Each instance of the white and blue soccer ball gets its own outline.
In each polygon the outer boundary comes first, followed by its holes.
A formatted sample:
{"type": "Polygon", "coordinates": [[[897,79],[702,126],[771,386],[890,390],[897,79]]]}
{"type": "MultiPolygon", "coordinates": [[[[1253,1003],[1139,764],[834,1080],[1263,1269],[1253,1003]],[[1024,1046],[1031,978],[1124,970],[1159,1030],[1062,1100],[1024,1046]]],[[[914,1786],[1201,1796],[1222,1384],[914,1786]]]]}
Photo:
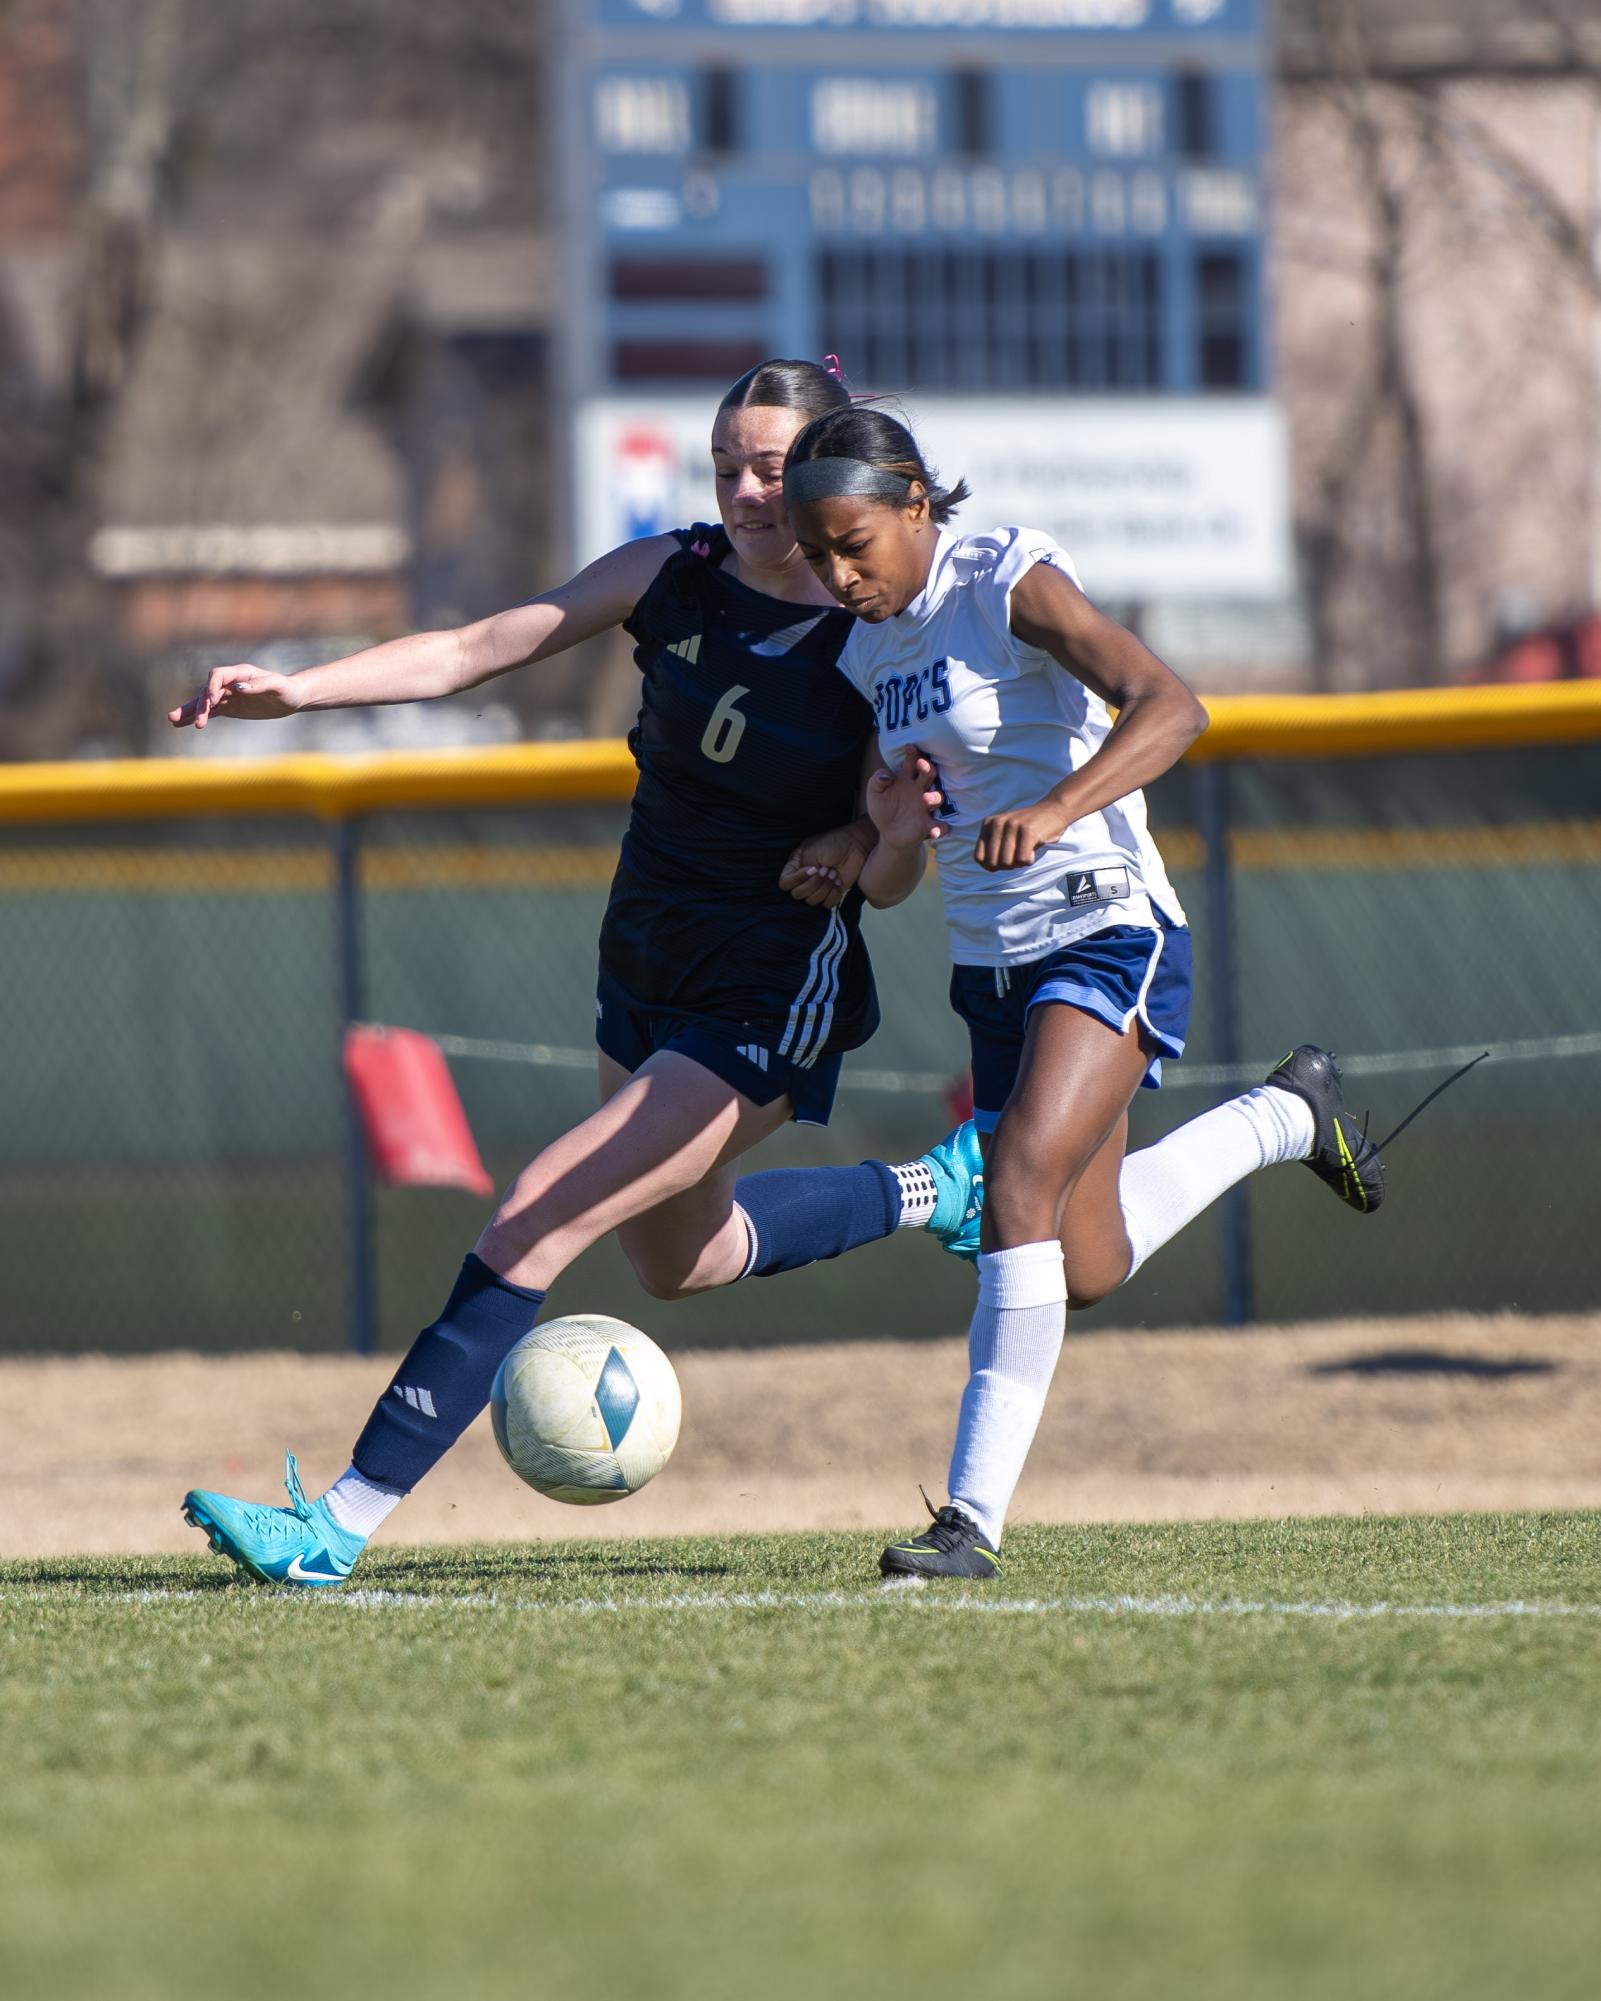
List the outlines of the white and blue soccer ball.
{"type": "Polygon", "coordinates": [[[681,1422],[681,1396],[676,1374],[666,1354],[642,1331],[617,1319],[596,1315],[571,1315],[536,1326],[507,1354],[494,1379],[490,1405],[494,1436],[513,1472],[543,1495],[568,1504],[591,1505],[617,1501],[638,1490],[662,1470],[675,1446],[681,1422]]]}

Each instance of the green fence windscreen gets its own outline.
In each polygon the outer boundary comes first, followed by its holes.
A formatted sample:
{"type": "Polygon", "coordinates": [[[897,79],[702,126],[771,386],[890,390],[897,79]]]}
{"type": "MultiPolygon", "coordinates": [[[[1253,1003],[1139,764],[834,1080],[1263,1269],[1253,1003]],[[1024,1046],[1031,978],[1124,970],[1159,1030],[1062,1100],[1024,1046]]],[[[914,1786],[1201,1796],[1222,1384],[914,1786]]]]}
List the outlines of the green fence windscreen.
{"type": "MultiPolygon", "coordinates": [[[[1295,1167],[1256,1177],[1233,1227],[1206,1216],[1082,1324],[1208,1324],[1241,1307],[1264,1319],[1456,1309],[1593,1307],[1601,1294],[1591,1242],[1601,1169],[1601,748],[1587,746],[1184,767],[1153,790],[1152,817],[1196,933],[1197,1002],[1188,1057],[1134,1107],[1134,1146],[1247,1084],[1297,1040],[1332,1044],[1347,1064],[1348,1098],[1383,1132],[1467,1049],[1494,1054],[1396,1143],[1385,1211],[1359,1219],[1295,1167]]],[[[327,829],[291,819],[218,821],[0,830],[0,920],[6,1047],[0,1094],[0,1348],[11,1351],[344,1346],[351,1331],[335,854],[327,829]]],[[[499,1182],[592,1107],[594,941],[623,815],[620,807],[377,816],[357,825],[360,1014],[441,1036],[485,1162],[499,1182]]],[[[591,1308],[639,1321],[669,1345],[959,1332],[971,1307],[973,1273],[910,1232],[836,1263],[671,1306],[647,1299],[610,1243],[591,1251],[556,1287],[552,1310],[591,1308]]],[[[965,1070],[965,1037],[948,1006],[943,928],[933,883],[899,909],[866,917],[885,1013],[880,1035],[851,1060],[829,1130],[791,1129],[755,1156],[754,1165],[912,1157],[949,1124],[941,1092],[965,1070]]],[[[482,1200],[439,1190],[380,1189],[373,1205],[372,1264],[379,1341],[401,1347],[437,1308],[486,1213],[482,1200]]]]}

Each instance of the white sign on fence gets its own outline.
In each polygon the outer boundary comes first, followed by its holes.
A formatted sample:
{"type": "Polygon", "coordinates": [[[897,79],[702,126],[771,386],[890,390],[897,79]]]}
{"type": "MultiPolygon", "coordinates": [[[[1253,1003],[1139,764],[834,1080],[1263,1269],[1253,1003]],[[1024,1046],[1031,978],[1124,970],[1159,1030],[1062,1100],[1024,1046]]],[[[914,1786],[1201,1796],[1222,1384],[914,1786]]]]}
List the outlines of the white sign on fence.
{"type": "MultiPolygon", "coordinates": [[[[929,460],[947,484],[964,475],[974,493],[958,520],[976,528],[1014,522],[1050,532],[1072,554],[1091,596],[1113,600],[1284,598],[1292,589],[1286,440],[1281,412],[1267,399],[964,399],[928,396],[889,406],[911,423],[929,460]]],[[[599,397],[580,406],[576,417],[577,559],[585,563],[625,540],[717,516],[708,448],[714,397],[599,397]]]]}

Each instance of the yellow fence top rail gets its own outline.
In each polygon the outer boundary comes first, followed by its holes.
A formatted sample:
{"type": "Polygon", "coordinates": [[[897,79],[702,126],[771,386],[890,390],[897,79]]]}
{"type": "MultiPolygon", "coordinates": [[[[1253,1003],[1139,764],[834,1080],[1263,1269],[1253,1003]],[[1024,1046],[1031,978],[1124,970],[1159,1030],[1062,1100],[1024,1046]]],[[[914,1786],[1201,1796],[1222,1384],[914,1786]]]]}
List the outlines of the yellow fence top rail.
{"type": "Polygon", "coordinates": [[[0,766],[0,822],[15,824],[192,817],[309,814],[334,819],[384,811],[559,804],[629,799],[637,773],[625,743],[604,741],[483,747],[422,753],[381,753],[355,757],[307,754],[271,758],[183,760],[160,758],[0,766]]]}
{"type": "Polygon", "coordinates": [[[1320,696],[1220,697],[1207,702],[1212,726],[1190,754],[1194,761],[1234,758],[1333,758],[1521,746],[1601,739],[1601,680],[1520,686],[1492,686],[1320,696]]]}
{"type": "MultiPolygon", "coordinates": [[[[243,759],[137,759],[0,766],[0,822],[14,825],[304,813],[334,819],[385,811],[626,801],[637,773],[622,742],[592,741],[343,757],[315,754],[243,759]]],[[[1601,681],[1521,686],[1334,696],[1218,697],[1208,703],[1212,726],[1190,753],[1192,760],[1374,756],[1601,740],[1601,681]]]]}

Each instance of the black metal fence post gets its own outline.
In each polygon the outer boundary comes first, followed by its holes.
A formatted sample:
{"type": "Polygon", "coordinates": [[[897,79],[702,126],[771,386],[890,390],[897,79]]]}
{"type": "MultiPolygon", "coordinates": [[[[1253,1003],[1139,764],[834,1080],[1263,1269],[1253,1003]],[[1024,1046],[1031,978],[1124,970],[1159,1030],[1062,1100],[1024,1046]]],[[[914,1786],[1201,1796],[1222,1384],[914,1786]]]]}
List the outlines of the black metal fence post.
{"type": "Polygon", "coordinates": [[[376,1348],[375,1271],[372,1192],[366,1140],[355,1098],[344,1073],[343,1047],[346,1030],[364,1018],[361,945],[359,868],[362,823],[354,816],[335,821],[334,844],[340,997],[339,1045],[336,1060],[343,1108],[344,1168],[349,1346],[356,1352],[370,1355],[376,1348]]]}
{"type": "MultiPolygon", "coordinates": [[[[1199,812],[1205,854],[1206,944],[1210,996],[1218,1063],[1232,1067],[1241,1063],[1238,984],[1232,867],[1229,852],[1231,817],[1231,767],[1226,759],[1204,762],[1197,771],[1199,812]]],[[[1247,1183],[1242,1181],[1225,1194],[1219,1205],[1224,1325],[1243,1326],[1255,1318],[1247,1183]]]]}

